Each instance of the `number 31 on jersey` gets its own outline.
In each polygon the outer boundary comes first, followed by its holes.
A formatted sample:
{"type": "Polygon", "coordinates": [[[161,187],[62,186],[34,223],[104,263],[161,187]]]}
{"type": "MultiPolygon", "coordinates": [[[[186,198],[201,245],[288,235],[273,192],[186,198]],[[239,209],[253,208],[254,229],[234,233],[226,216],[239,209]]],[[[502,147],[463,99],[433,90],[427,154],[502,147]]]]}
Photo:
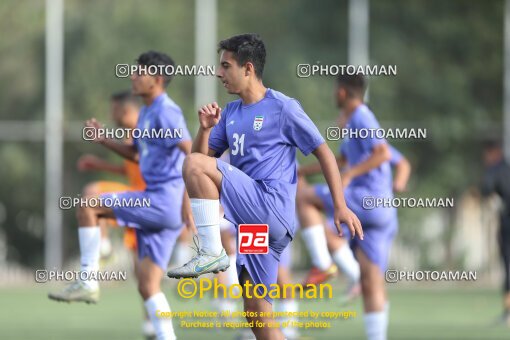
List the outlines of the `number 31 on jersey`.
{"type": "Polygon", "coordinates": [[[241,136],[238,135],[240,134],[234,133],[233,136],[233,147],[231,152],[234,156],[238,154],[240,154],[240,156],[244,156],[244,142],[245,134],[241,134],[241,136]]]}

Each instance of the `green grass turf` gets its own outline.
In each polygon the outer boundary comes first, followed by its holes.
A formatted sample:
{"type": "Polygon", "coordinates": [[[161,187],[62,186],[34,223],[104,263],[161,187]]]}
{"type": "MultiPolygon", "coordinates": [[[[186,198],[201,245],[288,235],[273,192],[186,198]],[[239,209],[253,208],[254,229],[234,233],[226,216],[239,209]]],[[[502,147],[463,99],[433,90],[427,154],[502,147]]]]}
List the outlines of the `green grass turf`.
{"type": "MultiPolygon", "coordinates": [[[[0,339],[142,339],[140,334],[142,311],[142,306],[133,283],[124,283],[113,286],[103,287],[101,301],[96,305],[58,303],[47,299],[47,291],[60,285],[39,285],[34,287],[0,288],[0,339]]],[[[391,310],[389,339],[510,339],[510,329],[502,326],[494,326],[494,322],[501,311],[501,300],[499,291],[448,286],[443,288],[412,288],[390,285],[391,310]]],[[[336,304],[336,298],[340,296],[340,289],[335,286],[334,299],[314,301],[303,300],[300,309],[318,311],[353,310],[358,314],[355,319],[331,321],[331,329],[317,330],[302,330],[301,334],[308,339],[362,339],[364,335],[361,304],[360,299],[350,306],[342,308],[336,304]]],[[[168,297],[174,311],[213,310],[211,298],[186,300],[177,296],[175,285],[166,281],[164,290],[168,297]]],[[[230,330],[218,330],[182,329],[175,320],[174,325],[178,337],[182,339],[233,339],[237,333],[230,330]]]]}

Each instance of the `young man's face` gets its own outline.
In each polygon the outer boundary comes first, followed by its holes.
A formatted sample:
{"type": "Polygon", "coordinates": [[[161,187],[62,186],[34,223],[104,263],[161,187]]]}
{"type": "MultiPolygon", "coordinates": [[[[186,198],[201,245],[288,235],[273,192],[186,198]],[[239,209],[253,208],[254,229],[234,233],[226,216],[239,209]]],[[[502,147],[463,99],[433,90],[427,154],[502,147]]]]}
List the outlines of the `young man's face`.
{"type": "Polygon", "coordinates": [[[156,87],[160,84],[161,80],[161,76],[154,76],[146,74],[139,74],[135,73],[130,77],[132,84],[132,95],[143,96],[148,95],[152,93],[156,87]]]}
{"type": "Polygon", "coordinates": [[[246,73],[246,67],[240,66],[234,58],[233,56],[233,52],[227,51],[221,51],[220,58],[220,66],[217,72],[217,77],[222,81],[223,85],[226,89],[229,94],[239,94],[246,85],[249,78],[246,73]]]}
{"type": "Polygon", "coordinates": [[[483,153],[483,157],[484,165],[487,166],[492,166],[499,163],[503,158],[503,153],[501,148],[499,147],[493,147],[489,148],[486,148],[483,153]]]}
{"type": "Polygon", "coordinates": [[[345,88],[340,85],[338,85],[335,92],[337,107],[341,109],[343,109],[348,98],[348,94],[345,88]]]}
{"type": "Polygon", "coordinates": [[[124,128],[131,129],[135,128],[137,123],[138,117],[138,109],[135,104],[127,103],[121,103],[117,101],[112,101],[111,106],[111,112],[112,118],[118,127],[124,128]]]}

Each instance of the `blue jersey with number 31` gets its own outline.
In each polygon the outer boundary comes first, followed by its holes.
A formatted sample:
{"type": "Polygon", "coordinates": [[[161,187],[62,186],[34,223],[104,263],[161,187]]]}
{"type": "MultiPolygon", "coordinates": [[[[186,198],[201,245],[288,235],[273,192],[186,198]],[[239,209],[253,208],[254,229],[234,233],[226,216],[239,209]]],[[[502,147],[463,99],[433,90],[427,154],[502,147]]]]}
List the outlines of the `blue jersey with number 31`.
{"type": "Polygon", "coordinates": [[[276,189],[288,197],[295,199],[297,178],[296,169],[296,148],[299,148],[304,155],[308,155],[325,141],[315,125],[303,110],[298,101],[272,89],[267,89],[265,97],[258,102],[244,106],[240,99],[227,104],[218,123],[212,130],[209,140],[209,148],[215,150],[218,158],[228,147],[230,151],[230,163],[255,180],[261,180],[264,184],[276,189]]]}

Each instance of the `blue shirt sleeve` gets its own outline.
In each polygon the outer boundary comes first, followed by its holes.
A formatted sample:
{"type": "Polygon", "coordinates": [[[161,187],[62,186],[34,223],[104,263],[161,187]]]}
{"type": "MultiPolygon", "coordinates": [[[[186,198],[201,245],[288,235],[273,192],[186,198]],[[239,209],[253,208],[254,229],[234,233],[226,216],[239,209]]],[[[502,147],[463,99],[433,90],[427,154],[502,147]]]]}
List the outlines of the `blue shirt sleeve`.
{"type": "Polygon", "coordinates": [[[391,145],[389,145],[391,157],[390,160],[390,164],[393,168],[394,167],[401,161],[403,157],[402,153],[397,150],[396,148],[391,145]]]}
{"type": "Polygon", "coordinates": [[[180,143],[187,140],[191,140],[190,134],[187,128],[185,120],[181,110],[175,110],[170,107],[167,108],[158,115],[158,128],[164,132],[169,129],[172,133],[173,138],[164,138],[164,148],[170,148],[174,147],[180,143]],[[177,133],[180,132],[180,135],[177,133]]]}
{"type": "MultiPolygon", "coordinates": [[[[371,112],[363,111],[358,115],[354,115],[351,127],[351,129],[355,129],[359,131],[362,129],[380,129],[380,125],[375,117],[371,112]]],[[[378,138],[375,132],[371,133],[367,133],[367,138],[358,138],[360,144],[364,152],[371,152],[377,145],[386,143],[386,138],[378,138]]]]}
{"type": "Polygon", "coordinates": [[[226,133],[226,124],[228,109],[228,104],[222,114],[220,120],[217,125],[213,127],[209,139],[208,144],[210,149],[216,151],[215,157],[219,157],[223,154],[225,150],[229,148],[228,141],[226,133]]]}
{"type": "Polygon", "coordinates": [[[319,146],[325,142],[325,141],[315,125],[304,111],[297,100],[292,99],[285,102],[285,103],[282,109],[280,126],[282,135],[285,142],[299,148],[302,153],[306,156],[316,149],[319,146]]]}

